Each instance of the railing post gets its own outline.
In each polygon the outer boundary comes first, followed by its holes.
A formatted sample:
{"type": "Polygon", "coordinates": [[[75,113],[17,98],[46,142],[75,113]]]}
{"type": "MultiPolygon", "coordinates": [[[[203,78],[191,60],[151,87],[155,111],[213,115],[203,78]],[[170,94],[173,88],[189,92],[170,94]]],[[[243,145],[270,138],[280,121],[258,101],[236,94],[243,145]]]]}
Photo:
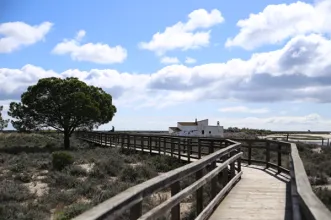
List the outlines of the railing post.
{"type": "Polygon", "coordinates": [[[201,142],[199,137],[198,140],[198,158],[201,159],[201,142]]]}
{"type": "Polygon", "coordinates": [[[161,137],[157,137],[156,141],[155,145],[156,144],[158,150],[158,154],[161,155],[161,143],[160,145],[161,142],[160,141],[161,137]]]}
{"type": "Polygon", "coordinates": [[[180,161],[181,157],[181,140],[179,137],[178,142],[178,158],[180,161]]]}
{"type": "Polygon", "coordinates": [[[214,141],[212,140],[210,145],[209,146],[209,154],[215,153],[214,152],[214,141]]]}
{"type": "Polygon", "coordinates": [[[266,168],[269,168],[270,156],[270,142],[266,142],[266,168]]]}
{"type": "Polygon", "coordinates": [[[121,135],[121,147],[122,151],[124,147],[124,137],[122,133],[121,135]]]}
{"type": "Polygon", "coordinates": [[[252,158],[252,143],[250,142],[248,142],[248,164],[251,165],[252,164],[252,160],[251,162],[252,158]]]}
{"type": "MultiPolygon", "coordinates": [[[[222,186],[225,187],[227,185],[229,177],[228,179],[228,167],[225,167],[222,172],[221,181],[222,182],[222,186]]],[[[223,162],[227,160],[228,159],[228,155],[224,155],[222,158],[222,160],[223,162]]]]}
{"type": "Polygon", "coordinates": [[[166,148],[167,142],[165,136],[163,139],[163,147],[164,155],[166,155],[166,148]]]}
{"type": "Polygon", "coordinates": [[[136,149],[136,135],[133,135],[134,149],[135,151],[136,149]]]}
{"type": "Polygon", "coordinates": [[[142,214],[142,203],[140,200],[140,202],[136,204],[130,208],[130,220],[137,220],[142,214]]]}
{"type": "MultiPolygon", "coordinates": [[[[240,156],[237,160],[237,168],[238,174],[241,170],[241,158],[240,156]]],[[[238,153],[241,153],[241,149],[239,146],[238,151],[238,153]]]]}
{"type": "Polygon", "coordinates": [[[187,141],[187,154],[188,162],[192,161],[191,160],[191,157],[190,159],[191,155],[190,156],[191,152],[191,143],[189,138],[187,141]]]}
{"type": "Polygon", "coordinates": [[[151,145],[152,139],[150,135],[148,138],[148,145],[150,153],[151,156],[152,154],[152,143],[151,145]]]}
{"type": "MultiPolygon", "coordinates": [[[[235,175],[235,161],[233,161],[230,165],[230,178],[232,179],[235,175]]],[[[235,151],[231,151],[230,153],[230,157],[234,156],[236,153],[235,151]]]]}
{"type": "Polygon", "coordinates": [[[145,138],[144,136],[140,136],[140,138],[141,142],[140,140],[141,146],[141,151],[144,152],[145,138]]]}
{"type": "MultiPolygon", "coordinates": [[[[196,206],[197,216],[202,212],[203,208],[203,186],[198,189],[197,188],[196,195],[196,206]]],[[[203,178],[203,169],[202,169],[196,172],[196,180],[199,180],[202,176],[203,178]]]]}
{"type": "Polygon", "coordinates": [[[278,156],[277,154],[278,158],[278,164],[277,162],[278,169],[278,173],[282,172],[281,171],[282,162],[281,161],[281,155],[282,157],[281,150],[282,146],[279,142],[278,147],[278,152],[277,150],[278,156]]]}
{"type": "Polygon", "coordinates": [[[130,150],[131,150],[131,138],[129,133],[127,136],[127,149],[130,150]]]}
{"type": "Polygon", "coordinates": [[[174,143],[172,136],[170,141],[171,141],[170,145],[171,143],[171,157],[173,157],[174,151],[174,145],[173,141],[174,143]]]}
{"type": "MultiPolygon", "coordinates": [[[[171,211],[171,220],[179,220],[180,218],[180,204],[178,204],[172,208],[171,211]]],[[[171,186],[171,196],[173,196],[179,192],[180,190],[180,182],[178,181],[174,183],[171,186]]]]}
{"type": "MultiPolygon", "coordinates": [[[[217,191],[217,186],[218,176],[214,176],[216,177],[212,178],[211,183],[211,197],[212,199],[216,196],[218,192],[217,191]]],[[[212,162],[210,168],[210,170],[212,170],[216,168],[216,161],[214,162],[212,162]]]]}

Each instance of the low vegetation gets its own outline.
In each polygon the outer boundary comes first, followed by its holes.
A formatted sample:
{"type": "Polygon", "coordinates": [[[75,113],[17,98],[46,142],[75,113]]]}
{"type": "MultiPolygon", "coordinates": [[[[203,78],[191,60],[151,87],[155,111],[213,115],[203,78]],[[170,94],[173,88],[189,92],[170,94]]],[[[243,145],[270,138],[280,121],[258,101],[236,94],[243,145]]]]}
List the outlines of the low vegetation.
{"type": "Polygon", "coordinates": [[[309,144],[299,143],[297,146],[306,171],[313,189],[316,194],[325,205],[331,210],[331,147],[322,146],[309,144]]]}
{"type": "MultiPolygon", "coordinates": [[[[97,204],[102,202],[128,188],[158,175],[183,165],[184,164],[173,158],[162,156],[151,156],[147,154],[140,154],[125,150],[120,150],[112,148],[104,148],[81,142],[72,137],[70,150],[63,151],[62,135],[53,132],[46,135],[34,133],[28,134],[20,134],[16,133],[0,134],[0,219],[46,219],[63,220],[70,219],[97,204]]],[[[161,195],[158,200],[148,199],[143,206],[148,209],[164,199],[161,195]]]]}

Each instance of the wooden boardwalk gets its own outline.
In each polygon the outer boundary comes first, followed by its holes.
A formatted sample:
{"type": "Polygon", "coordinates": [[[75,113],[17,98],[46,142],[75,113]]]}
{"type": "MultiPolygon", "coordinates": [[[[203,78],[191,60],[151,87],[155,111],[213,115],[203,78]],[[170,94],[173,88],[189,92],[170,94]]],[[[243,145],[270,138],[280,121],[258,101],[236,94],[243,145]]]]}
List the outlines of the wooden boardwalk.
{"type": "MultiPolygon", "coordinates": [[[[214,220],[287,220],[291,219],[290,194],[289,183],[290,179],[289,175],[283,174],[277,174],[277,171],[273,169],[265,169],[264,167],[253,165],[249,165],[242,164],[242,168],[243,174],[240,181],[239,181],[215,210],[209,219],[214,220]]],[[[170,153],[155,150],[143,149],[145,153],[161,154],[170,156],[170,153]]],[[[108,146],[120,148],[120,146],[118,145],[107,143],[103,143],[104,146],[108,146]]],[[[187,157],[182,155],[180,159],[187,162],[187,157]]],[[[142,151],[142,149],[133,149],[137,151],[142,151]]],[[[191,161],[196,161],[196,159],[191,158],[191,161]]],[[[96,140],[92,142],[98,143],[96,140]]],[[[176,154],[172,156],[178,157],[176,154]]]]}
{"type": "Polygon", "coordinates": [[[287,220],[291,219],[290,194],[289,184],[290,178],[285,174],[276,175],[276,172],[272,169],[268,169],[266,170],[262,167],[251,165],[250,166],[242,165],[243,174],[241,180],[239,181],[215,210],[209,219],[214,220],[287,220]]]}

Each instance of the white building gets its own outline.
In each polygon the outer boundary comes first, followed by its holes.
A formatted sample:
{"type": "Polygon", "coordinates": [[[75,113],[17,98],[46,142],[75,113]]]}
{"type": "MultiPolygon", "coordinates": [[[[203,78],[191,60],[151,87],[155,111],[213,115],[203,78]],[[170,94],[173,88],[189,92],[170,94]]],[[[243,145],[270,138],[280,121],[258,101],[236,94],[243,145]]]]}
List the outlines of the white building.
{"type": "Polygon", "coordinates": [[[208,119],[203,120],[199,121],[198,122],[196,118],[195,122],[177,122],[177,127],[169,127],[169,134],[171,134],[181,136],[195,136],[212,137],[210,136],[219,137],[224,137],[223,128],[223,126],[220,126],[218,121],[216,126],[214,126],[208,125],[208,119]]]}

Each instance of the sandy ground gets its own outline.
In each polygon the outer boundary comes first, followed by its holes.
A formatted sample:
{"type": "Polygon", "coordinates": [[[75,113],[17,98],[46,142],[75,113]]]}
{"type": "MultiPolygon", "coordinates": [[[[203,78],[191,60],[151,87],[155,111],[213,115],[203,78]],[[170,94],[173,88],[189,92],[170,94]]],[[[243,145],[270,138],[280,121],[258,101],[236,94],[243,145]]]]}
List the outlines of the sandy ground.
{"type": "MultiPolygon", "coordinates": [[[[323,145],[327,145],[329,139],[331,139],[331,134],[290,134],[289,137],[289,141],[299,141],[309,143],[317,144],[321,145],[322,143],[322,139],[323,137],[324,141],[323,145]],[[311,136],[312,140],[308,140],[311,136]],[[292,136],[295,139],[291,139],[292,136]],[[317,139],[318,137],[318,141],[313,139],[317,139]],[[300,137],[303,137],[301,140],[300,137]]],[[[271,134],[273,135],[269,135],[261,137],[259,138],[266,138],[271,139],[277,137],[279,140],[280,138],[278,137],[284,137],[285,141],[287,135],[285,134],[271,134]]],[[[331,141],[331,140],[329,140],[330,143],[331,141]]]]}

